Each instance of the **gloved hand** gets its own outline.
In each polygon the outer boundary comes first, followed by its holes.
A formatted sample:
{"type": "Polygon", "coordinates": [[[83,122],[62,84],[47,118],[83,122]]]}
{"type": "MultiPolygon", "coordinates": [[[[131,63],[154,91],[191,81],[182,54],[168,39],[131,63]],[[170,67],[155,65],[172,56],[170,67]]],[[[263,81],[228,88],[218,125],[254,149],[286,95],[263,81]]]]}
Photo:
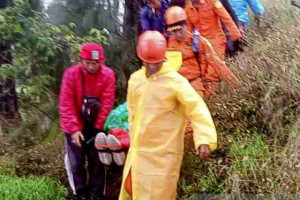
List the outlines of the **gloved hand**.
{"type": "Polygon", "coordinates": [[[240,86],[240,83],[238,79],[234,73],[232,72],[230,68],[229,68],[225,65],[215,65],[216,69],[215,69],[218,74],[219,79],[225,81],[228,85],[232,87],[236,87],[240,86]]]}
{"type": "Polygon", "coordinates": [[[253,47],[249,42],[246,36],[242,36],[244,37],[241,37],[239,41],[241,46],[244,46],[252,48],[253,47]]]}

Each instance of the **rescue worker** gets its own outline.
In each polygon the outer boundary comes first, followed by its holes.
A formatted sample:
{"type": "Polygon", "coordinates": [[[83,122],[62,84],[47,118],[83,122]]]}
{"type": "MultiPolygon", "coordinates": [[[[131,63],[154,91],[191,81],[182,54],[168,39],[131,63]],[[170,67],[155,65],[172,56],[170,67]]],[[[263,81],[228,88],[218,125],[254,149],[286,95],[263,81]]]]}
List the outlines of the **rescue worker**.
{"type": "Polygon", "coordinates": [[[195,27],[201,32],[201,35],[210,41],[219,57],[223,60],[225,59],[226,49],[226,36],[222,28],[221,21],[224,23],[227,29],[230,34],[233,41],[239,40],[242,36],[238,28],[222,4],[219,0],[191,0],[186,3],[185,11],[186,11],[191,28],[190,30],[195,27]]]}
{"type": "Polygon", "coordinates": [[[168,62],[164,62],[167,48],[166,40],[163,35],[156,31],[147,31],[139,37],[137,52],[138,57],[144,62],[144,67],[131,75],[129,82],[127,100],[128,102],[131,144],[128,154],[123,174],[123,181],[119,200],[140,199],[165,200],[175,200],[177,193],[176,191],[183,154],[184,146],[184,131],[186,122],[185,118],[189,116],[192,122],[194,131],[194,142],[197,154],[204,159],[208,158],[213,150],[217,148],[217,137],[216,130],[209,111],[205,103],[185,78],[171,68],[168,62]]]}
{"type": "Polygon", "coordinates": [[[61,88],[59,102],[60,123],[61,129],[65,134],[65,164],[71,189],[78,199],[86,199],[86,196],[91,199],[104,199],[105,177],[105,170],[104,166],[100,161],[93,140],[96,134],[103,129],[104,122],[112,109],[114,105],[115,97],[115,76],[114,72],[103,64],[105,60],[102,46],[94,43],[86,43],[82,45],[79,57],[82,62],[69,68],[64,72],[61,88]],[[88,176],[85,167],[86,158],[88,162],[88,176]],[[86,178],[89,177],[87,185],[86,184],[86,178]]]}
{"type": "Polygon", "coordinates": [[[142,32],[144,32],[148,30],[156,30],[162,33],[166,32],[165,31],[164,14],[166,10],[168,7],[168,1],[166,0],[147,0],[147,2],[143,7],[141,10],[140,15],[142,30],[142,32]]]}
{"type": "Polygon", "coordinates": [[[262,21],[262,16],[264,12],[264,8],[260,0],[229,0],[232,6],[232,7],[236,14],[240,22],[244,29],[247,29],[250,24],[250,20],[248,14],[248,10],[247,6],[248,4],[255,15],[255,18],[257,22],[258,26],[260,26],[262,21]]]}
{"type": "Polygon", "coordinates": [[[179,71],[179,73],[189,80],[189,81],[196,91],[203,97],[208,98],[213,94],[216,87],[218,83],[219,79],[224,80],[230,85],[239,85],[239,81],[236,77],[226,65],[226,63],[222,60],[219,57],[215,52],[214,49],[210,43],[206,38],[202,37],[202,33],[199,33],[199,35],[194,35],[188,31],[187,17],[185,11],[181,7],[175,6],[169,8],[166,12],[165,17],[167,26],[167,30],[169,34],[168,48],[171,50],[177,50],[182,52],[183,56],[183,64],[179,71]]]}

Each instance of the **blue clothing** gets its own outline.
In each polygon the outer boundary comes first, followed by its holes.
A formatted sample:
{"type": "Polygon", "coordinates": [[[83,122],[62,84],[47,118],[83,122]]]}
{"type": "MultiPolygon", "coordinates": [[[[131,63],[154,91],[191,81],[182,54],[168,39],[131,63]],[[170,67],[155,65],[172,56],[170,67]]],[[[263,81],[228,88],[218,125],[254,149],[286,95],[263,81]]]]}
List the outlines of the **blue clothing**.
{"type": "Polygon", "coordinates": [[[140,13],[141,22],[142,28],[142,32],[149,30],[155,30],[160,32],[163,33],[165,32],[165,23],[164,16],[165,12],[169,6],[167,0],[162,0],[161,3],[161,8],[160,12],[155,11],[154,13],[153,10],[153,9],[146,4],[145,4],[140,13]]]}
{"type": "Polygon", "coordinates": [[[247,8],[247,4],[248,4],[255,15],[258,14],[262,14],[264,13],[264,9],[262,3],[261,4],[260,0],[229,0],[233,9],[237,16],[240,22],[244,23],[246,28],[250,25],[250,20],[248,14],[247,8]]]}

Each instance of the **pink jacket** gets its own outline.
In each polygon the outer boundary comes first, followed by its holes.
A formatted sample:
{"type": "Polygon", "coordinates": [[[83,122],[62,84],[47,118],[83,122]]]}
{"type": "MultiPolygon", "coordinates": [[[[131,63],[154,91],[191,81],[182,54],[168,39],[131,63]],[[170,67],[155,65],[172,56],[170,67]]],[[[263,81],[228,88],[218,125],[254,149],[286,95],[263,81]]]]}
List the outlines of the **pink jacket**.
{"type": "Polygon", "coordinates": [[[70,134],[74,133],[77,131],[82,131],[84,125],[84,121],[81,116],[81,110],[83,102],[83,75],[85,84],[84,89],[85,95],[98,96],[100,100],[100,107],[97,120],[96,121],[94,127],[100,130],[102,130],[106,119],[112,109],[114,105],[115,97],[115,76],[114,71],[102,64],[99,70],[96,74],[90,74],[84,69],[83,65],[79,64],[71,67],[67,69],[64,73],[62,81],[59,102],[60,122],[60,126],[63,131],[70,134]]]}

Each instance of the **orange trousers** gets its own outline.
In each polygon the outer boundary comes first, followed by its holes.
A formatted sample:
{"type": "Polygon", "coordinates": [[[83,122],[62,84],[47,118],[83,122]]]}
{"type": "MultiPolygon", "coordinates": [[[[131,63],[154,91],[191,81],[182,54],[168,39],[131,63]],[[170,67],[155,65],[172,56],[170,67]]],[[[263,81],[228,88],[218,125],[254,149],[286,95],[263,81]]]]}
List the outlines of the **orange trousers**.
{"type": "Polygon", "coordinates": [[[132,181],[131,174],[131,170],[130,170],[125,180],[125,189],[127,193],[128,193],[131,199],[132,199],[132,181]]]}

